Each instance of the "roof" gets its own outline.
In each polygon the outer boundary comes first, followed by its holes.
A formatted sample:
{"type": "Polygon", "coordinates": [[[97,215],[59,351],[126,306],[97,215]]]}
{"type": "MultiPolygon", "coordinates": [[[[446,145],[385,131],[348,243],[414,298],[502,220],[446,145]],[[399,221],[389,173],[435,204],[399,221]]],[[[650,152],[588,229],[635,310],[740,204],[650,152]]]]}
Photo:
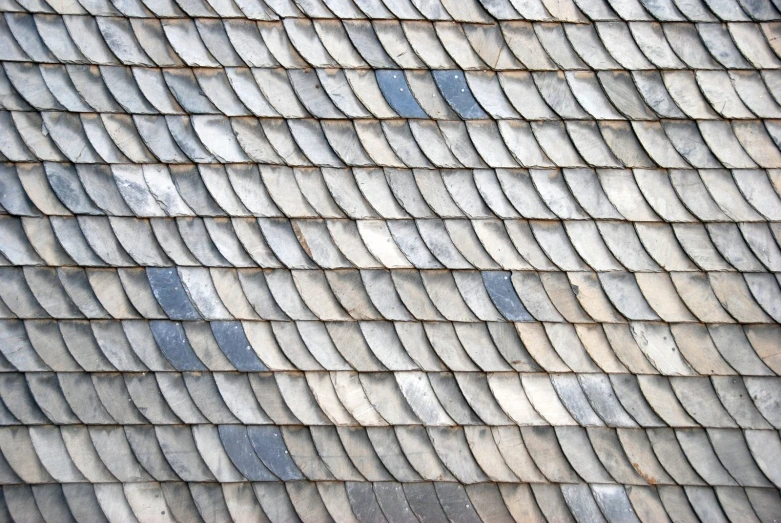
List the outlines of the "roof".
{"type": "Polygon", "coordinates": [[[541,522],[778,521],[781,502],[781,2],[765,0],[0,0],[0,521],[157,522],[541,522]]]}

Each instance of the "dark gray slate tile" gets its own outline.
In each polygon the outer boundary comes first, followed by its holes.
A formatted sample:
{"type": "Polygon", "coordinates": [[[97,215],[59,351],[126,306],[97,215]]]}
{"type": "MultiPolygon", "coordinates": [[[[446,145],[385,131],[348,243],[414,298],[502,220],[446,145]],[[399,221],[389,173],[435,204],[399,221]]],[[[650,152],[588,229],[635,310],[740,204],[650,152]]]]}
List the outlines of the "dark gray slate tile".
{"type": "Polygon", "coordinates": [[[403,488],[410,507],[418,519],[423,523],[446,523],[448,520],[444,512],[440,503],[433,483],[424,482],[426,483],[407,483],[403,484],[403,488]]]}
{"type": "Polygon", "coordinates": [[[363,523],[387,523],[387,520],[382,511],[375,496],[371,483],[365,482],[347,482],[346,487],[347,495],[354,513],[357,518],[363,523]]]}
{"type": "Polygon", "coordinates": [[[399,70],[377,70],[375,74],[381,91],[386,100],[399,115],[406,118],[426,118],[427,116],[415,99],[408,85],[403,71],[399,70]]]}
{"type": "Polygon", "coordinates": [[[245,477],[251,481],[272,481],[278,479],[260,460],[254,450],[248,434],[247,428],[240,425],[220,425],[219,430],[220,440],[228,455],[235,466],[245,477]]]}
{"type": "Polygon", "coordinates": [[[195,354],[186,336],[181,323],[168,321],[152,321],[149,325],[155,340],[162,353],[176,370],[185,371],[202,371],[206,369],[195,354]]]}
{"type": "Polygon", "coordinates": [[[435,487],[440,503],[448,517],[452,521],[458,521],[466,523],[477,523],[482,521],[473,506],[470,498],[462,485],[455,483],[442,483],[435,483],[435,487]]]}
{"type": "Polygon", "coordinates": [[[490,271],[482,272],[483,281],[493,304],[497,307],[502,315],[509,321],[533,321],[532,317],[526,310],[520,301],[513,287],[511,279],[511,273],[507,272],[490,271]]]}
{"type": "Polygon", "coordinates": [[[463,71],[455,70],[437,70],[432,72],[435,81],[437,86],[444,96],[449,105],[464,119],[472,119],[487,118],[488,116],[475,99],[467,83],[463,71]]]}
{"type": "Polygon", "coordinates": [[[269,369],[260,361],[253,350],[240,322],[229,322],[218,321],[210,323],[212,331],[221,349],[238,371],[265,371],[269,369]]]}
{"type": "Polygon", "coordinates": [[[267,467],[276,475],[284,481],[302,480],[304,477],[290,456],[279,429],[275,427],[265,426],[252,426],[248,428],[249,438],[256,453],[267,467]]]}
{"type": "Polygon", "coordinates": [[[200,316],[189,299],[175,267],[167,268],[147,268],[147,276],[155,297],[160,305],[171,319],[180,320],[193,320],[200,319],[200,316]]]}

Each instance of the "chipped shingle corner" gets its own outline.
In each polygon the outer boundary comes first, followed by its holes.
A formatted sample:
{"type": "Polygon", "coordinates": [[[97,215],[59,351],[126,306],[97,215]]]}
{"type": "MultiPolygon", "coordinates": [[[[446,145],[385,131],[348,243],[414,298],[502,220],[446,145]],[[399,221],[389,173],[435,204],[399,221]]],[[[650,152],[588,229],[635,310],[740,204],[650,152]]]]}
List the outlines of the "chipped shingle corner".
{"type": "Polygon", "coordinates": [[[777,521],[781,518],[781,90],[781,2],[764,0],[0,0],[0,521],[153,522],[548,522],[777,521]]]}

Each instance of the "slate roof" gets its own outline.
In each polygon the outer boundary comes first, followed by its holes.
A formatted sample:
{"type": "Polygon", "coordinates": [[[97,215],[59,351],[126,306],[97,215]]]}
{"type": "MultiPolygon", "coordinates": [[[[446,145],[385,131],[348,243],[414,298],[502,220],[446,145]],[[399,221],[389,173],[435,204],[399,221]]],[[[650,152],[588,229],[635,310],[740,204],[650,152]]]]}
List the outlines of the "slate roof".
{"type": "Polygon", "coordinates": [[[781,518],[781,87],[781,2],[766,0],[0,0],[0,521],[33,522],[505,522],[775,522],[781,518]]]}

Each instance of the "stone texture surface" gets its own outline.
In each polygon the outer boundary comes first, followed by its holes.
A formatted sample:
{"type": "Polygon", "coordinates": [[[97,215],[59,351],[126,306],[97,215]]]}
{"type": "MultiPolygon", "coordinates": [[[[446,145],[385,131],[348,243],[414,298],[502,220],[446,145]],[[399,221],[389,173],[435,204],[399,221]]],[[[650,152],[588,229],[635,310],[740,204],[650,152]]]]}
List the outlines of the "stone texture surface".
{"type": "Polygon", "coordinates": [[[0,521],[358,522],[779,521],[781,501],[781,2],[764,0],[0,0],[0,521]]]}

